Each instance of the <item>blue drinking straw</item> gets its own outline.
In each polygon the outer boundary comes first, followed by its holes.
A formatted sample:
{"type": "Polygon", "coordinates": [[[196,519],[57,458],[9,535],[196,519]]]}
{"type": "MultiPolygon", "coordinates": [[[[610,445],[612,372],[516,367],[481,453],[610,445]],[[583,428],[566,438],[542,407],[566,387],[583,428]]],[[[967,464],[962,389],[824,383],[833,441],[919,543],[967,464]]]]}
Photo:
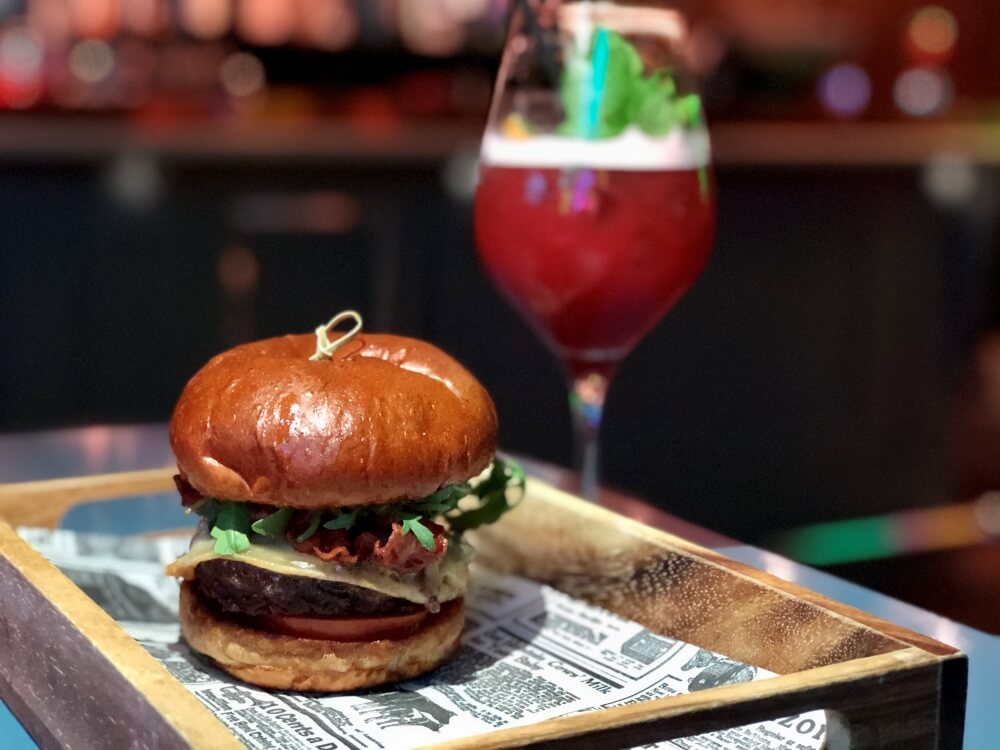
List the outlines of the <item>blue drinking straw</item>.
{"type": "Polygon", "coordinates": [[[595,35],[592,59],[592,84],[589,103],[585,125],[585,134],[587,138],[595,137],[597,129],[598,119],[604,91],[606,86],[607,68],[609,54],[608,31],[603,28],[597,28],[595,35]]]}

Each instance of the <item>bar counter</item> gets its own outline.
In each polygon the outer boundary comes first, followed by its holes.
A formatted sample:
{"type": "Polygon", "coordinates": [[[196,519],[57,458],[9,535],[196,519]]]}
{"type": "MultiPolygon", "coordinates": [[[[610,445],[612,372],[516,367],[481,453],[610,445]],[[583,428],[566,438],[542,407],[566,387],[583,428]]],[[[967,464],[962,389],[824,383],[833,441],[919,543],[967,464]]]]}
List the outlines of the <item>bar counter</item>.
{"type": "MultiPolygon", "coordinates": [[[[996,747],[996,733],[990,711],[999,708],[993,685],[994,675],[1000,672],[1000,639],[757,548],[746,545],[679,519],[638,499],[605,489],[601,498],[603,504],[623,514],[718,551],[737,560],[840,601],[962,649],[969,655],[969,682],[964,747],[974,750],[996,747]]],[[[6,483],[163,467],[172,463],[164,424],[127,426],[95,426],[43,432],[0,435],[0,482],[6,483]]],[[[150,497],[136,502],[141,503],[136,512],[114,514],[113,503],[91,512],[85,507],[75,509],[66,517],[63,526],[77,531],[135,533],[174,526],[182,519],[179,504],[165,503],[163,498],[150,497]]],[[[0,745],[11,750],[37,747],[6,708],[0,703],[0,745]]],[[[528,472],[558,486],[571,487],[574,475],[564,469],[522,457],[528,472]]]]}

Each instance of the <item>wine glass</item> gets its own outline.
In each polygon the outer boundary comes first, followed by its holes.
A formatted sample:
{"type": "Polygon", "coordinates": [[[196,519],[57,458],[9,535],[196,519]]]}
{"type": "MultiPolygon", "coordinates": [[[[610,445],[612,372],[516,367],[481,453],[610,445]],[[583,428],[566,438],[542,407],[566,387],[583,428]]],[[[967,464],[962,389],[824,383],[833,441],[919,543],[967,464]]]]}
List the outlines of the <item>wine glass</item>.
{"type": "Polygon", "coordinates": [[[691,286],[706,265],[714,235],[715,213],[708,138],[699,97],[690,86],[684,65],[685,24],[679,12],[655,5],[631,6],[605,2],[517,1],[514,8],[482,144],[480,173],[475,202],[475,234],[481,262],[496,284],[563,363],[567,374],[581,496],[596,501],[598,482],[598,436],[606,392],[619,363],[691,286]]]}

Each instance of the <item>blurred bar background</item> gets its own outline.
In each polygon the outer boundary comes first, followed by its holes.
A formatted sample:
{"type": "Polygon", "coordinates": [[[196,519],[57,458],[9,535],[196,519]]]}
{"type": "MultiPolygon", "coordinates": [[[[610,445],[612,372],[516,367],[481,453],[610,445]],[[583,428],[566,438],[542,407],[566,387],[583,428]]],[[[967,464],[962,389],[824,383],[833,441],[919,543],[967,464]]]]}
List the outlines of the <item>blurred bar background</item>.
{"type": "MultiPolygon", "coordinates": [[[[498,296],[477,265],[470,227],[477,149],[509,7],[500,0],[0,0],[0,430],[9,432],[75,425],[166,420],[184,381],[211,355],[243,340],[311,328],[342,308],[359,308],[369,327],[424,336],[452,352],[481,377],[498,402],[504,447],[563,464],[569,462],[569,430],[562,377],[550,355],[498,296]]],[[[719,236],[705,277],[625,363],[606,409],[604,476],[608,482],[724,534],[777,549],[992,632],[1000,632],[1000,495],[1000,275],[996,266],[1000,199],[1000,4],[986,0],[948,0],[937,5],[909,0],[692,0],[680,4],[693,28],[689,55],[701,79],[712,128],[719,196],[719,236]]]]}

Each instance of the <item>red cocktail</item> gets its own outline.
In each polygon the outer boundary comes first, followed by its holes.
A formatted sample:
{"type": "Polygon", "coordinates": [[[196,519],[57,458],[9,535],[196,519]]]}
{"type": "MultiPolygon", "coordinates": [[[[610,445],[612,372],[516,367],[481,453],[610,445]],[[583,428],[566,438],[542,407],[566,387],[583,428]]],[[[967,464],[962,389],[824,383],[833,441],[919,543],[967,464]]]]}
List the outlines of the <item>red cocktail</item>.
{"type": "Polygon", "coordinates": [[[499,287],[576,373],[610,369],[658,322],[699,276],[709,256],[714,233],[714,212],[706,170],[534,169],[483,164],[475,204],[475,232],[481,260],[499,287]]]}

